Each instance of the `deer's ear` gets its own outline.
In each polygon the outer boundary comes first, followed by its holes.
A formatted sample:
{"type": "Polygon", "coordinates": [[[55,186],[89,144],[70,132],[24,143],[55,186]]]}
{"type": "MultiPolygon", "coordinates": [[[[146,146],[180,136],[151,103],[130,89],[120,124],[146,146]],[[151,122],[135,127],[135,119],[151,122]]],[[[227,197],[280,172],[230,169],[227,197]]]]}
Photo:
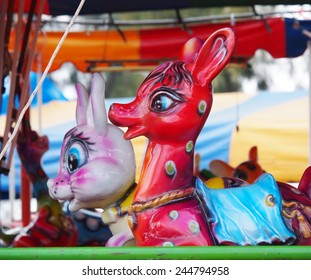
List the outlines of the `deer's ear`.
{"type": "Polygon", "coordinates": [[[88,93],[86,89],[82,84],[79,83],[75,85],[77,96],[77,100],[76,113],[76,121],[77,125],[85,125],[87,122],[87,109],[89,96],[88,93]]]}
{"type": "Polygon", "coordinates": [[[236,43],[236,38],[234,32],[229,28],[223,28],[213,33],[205,42],[200,50],[198,55],[193,63],[192,74],[197,81],[203,86],[211,82],[221,71],[226,65],[229,61],[234,51],[236,43]]]}
{"type": "Polygon", "coordinates": [[[93,118],[93,123],[94,127],[98,133],[102,135],[106,135],[108,127],[108,122],[105,104],[105,83],[104,79],[100,74],[96,73],[92,76],[90,100],[91,106],[91,111],[92,113],[89,112],[90,116],[91,114],[93,118]]]}
{"type": "Polygon", "coordinates": [[[197,56],[204,42],[199,38],[195,37],[189,39],[183,46],[179,55],[179,59],[185,62],[192,63],[193,63],[197,56]]]}
{"type": "Polygon", "coordinates": [[[258,155],[257,146],[253,146],[253,148],[252,146],[249,152],[249,159],[250,161],[254,161],[257,162],[258,160],[258,155]]]}

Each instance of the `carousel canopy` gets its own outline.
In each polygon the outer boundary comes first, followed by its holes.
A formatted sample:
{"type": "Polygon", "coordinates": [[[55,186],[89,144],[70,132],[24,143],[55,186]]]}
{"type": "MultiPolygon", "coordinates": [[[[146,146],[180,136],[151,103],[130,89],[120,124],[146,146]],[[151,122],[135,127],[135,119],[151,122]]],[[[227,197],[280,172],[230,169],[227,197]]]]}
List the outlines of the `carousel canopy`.
{"type": "MultiPolygon", "coordinates": [[[[237,46],[233,58],[234,62],[244,62],[251,58],[258,49],[262,49],[270,53],[274,58],[295,57],[302,55],[307,47],[308,38],[307,34],[311,32],[311,20],[299,20],[277,17],[279,18],[268,18],[264,20],[256,19],[238,21],[233,26],[230,22],[220,23],[204,23],[187,25],[187,29],[179,27],[170,27],[139,29],[126,29],[121,33],[116,30],[72,32],[67,37],[52,66],[50,71],[57,70],[64,62],[71,62],[81,71],[108,71],[130,69],[140,69],[156,65],[164,61],[177,59],[181,47],[188,39],[195,36],[205,40],[211,33],[220,28],[229,27],[235,30],[238,40],[237,46]]],[[[47,32],[39,34],[36,46],[36,52],[40,54],[40,62],[43,70],[45,68],[63,33],[64,32],[47,32]]],[[[37,60],[35,60],[32,68],[33,72],[38,70],[37,60]]],[[[10,47],[14,46],[15,36],[11,36],[10,47]]]]}
{"type": "MultiPolygon", "coordinates": [[[[190,8],[211,7],[241,6],[262,5],[287,5],[310,4],[310,1],[306,0],[301,0],[297,1],[291,0],[237,0],[233,1],[227,0],[170,0],[171,1],[163,0],[156,0],[148,1],[134,0],[130,1],[124,0],[109,1],[87,0],[84,5],[80,13],[81,15],[92,14],[112,13],[117,12],[147,11],[157,10],[180,9],[190,8]]],[[[60,15],[72,15],[75,13],[76,9],[80,2],[80,0],[47,0],[44,9],[44,14],[47,14],[55,16],[60,15]]],[[[27,12],[31,5],[31,0],[25,0],[25,11],[27,12]]],[[[17,12],[20,1],[15,1],[15,10],[17,12]]]]}
{"type": "MultiPolygon", "coordinates": [[[[53,71],[57,69],[65,62],[71,62],[81,71],[109,71],[129,69],[139,70],[144,68],[153,67],[163,61],[177,58],[179,51],[186,40],[194,36],[206,39],[211,33],[220,28],[229,26],[235,30],[238,38],[238,42],[234,57],[234,61],[244,62],[253,56],[256,50],[261,49],[266,50],[275,58],[300,56],[305,50],[307,46],[308,35],[311,30],[311,21],[303,20],[285,19],[281,17],[265,17],[257,14],[254,7],[252,17],[216,22],[197,22],[193,19],[189,21],[183,18],[177,13],[175,21],[171,25],[150,27],[142,26],[128,27],[126,22],[121,25],[110,16],[109,23],[101,22],[101,28],[106,26],[106,30],[97,31],[91,31],[87,28],[79,32],[71,32],[63,44],[50,70],[53,71]]],[[[309,4],[309,1],[293,1],[287,0],[279,1],[275,0],[255,1],[240,0],[236,1],[207,1],[199,0],[165,1],[161,0],[153,1],[128,1],[122,0],[108,1],[86,0],[79,15],[93,15],[109,13],[140,11],[173,10],[206,7],[244,6],[290,4],[309,4]]],[[[24,12],[51,15],[50,21],[58,15],[73,15],[81,0],[45,0],[39,1],[25,0],[23,1],[14,1],[13,12],[19,13],[22,5],[24,12]]],[[[38,61],[41,69],[45,69],[52,54],[63,35],[63,31],[55,32],[31,30],[29,37],[28,42],[36,40],[35,55],[32,62],[32,71],[38,71],[38,61]]],[[[10,34],[9,49],[12,53],[16,48],[16,40],[18,32],[15,27],[10,34]]]]}

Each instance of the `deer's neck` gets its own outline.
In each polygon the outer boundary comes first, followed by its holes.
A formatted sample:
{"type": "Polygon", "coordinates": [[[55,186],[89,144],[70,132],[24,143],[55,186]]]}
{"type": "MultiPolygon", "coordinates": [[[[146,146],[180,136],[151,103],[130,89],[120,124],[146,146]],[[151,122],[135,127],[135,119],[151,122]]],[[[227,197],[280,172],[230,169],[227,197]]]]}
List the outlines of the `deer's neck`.
{"type": "Polygon", "coordinates": [[[187,141],[187,142],[168,144],[161,144],[153,142],[150,142],[147,149],[145,158],[137,189],[134,200],[136,202],[143,202],[160,196],[168,192],[187,187],[191,185],[193,178],[193,159],[194,141],[187,141]]]}

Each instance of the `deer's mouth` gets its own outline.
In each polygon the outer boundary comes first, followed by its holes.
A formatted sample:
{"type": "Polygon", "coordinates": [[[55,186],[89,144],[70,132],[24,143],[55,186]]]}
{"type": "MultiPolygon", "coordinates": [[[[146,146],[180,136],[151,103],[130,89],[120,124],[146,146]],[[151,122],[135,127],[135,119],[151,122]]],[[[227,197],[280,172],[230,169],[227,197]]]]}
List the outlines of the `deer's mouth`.
{"type": "Polygon", "coordinates": [[[139,136],[144,135],[144,134],[146,130],[144,126],[130,126],[126,132],[124,136],[124,138],[128,140],[139,136]]]}
{"type": "Polygon", "coordinates": [[[111,105],[108,115],[110,120],[114,125],[122,127],[128,127],[128,129],[124,136],[124,138],[128,140],[144,134],[146,130],[145,126],[142,123],[141,117],[139,113],[139,110],[134,110],[138,108],[130,103],[125,105],[120,104],[116,104],[116,103],[111,105]]]}

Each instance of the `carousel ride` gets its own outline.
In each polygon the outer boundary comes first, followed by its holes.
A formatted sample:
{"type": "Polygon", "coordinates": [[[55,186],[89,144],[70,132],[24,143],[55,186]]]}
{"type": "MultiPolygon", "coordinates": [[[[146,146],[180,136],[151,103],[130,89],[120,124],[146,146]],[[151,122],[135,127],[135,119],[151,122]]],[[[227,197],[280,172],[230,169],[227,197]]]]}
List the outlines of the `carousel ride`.
{"type": "MultiPolygon", "coordinates": [[[[109,228],[111,233],[95,241],[95,245],[122,246],[129,244],[139,246],[200,246],[235,245],[311,245],[311,192],[308,168],[296,189],[284,183],[276,182],[272,175],[264,172],[250,183],[233,174],[204,181],[195,176],[194,155],[196,141],[212,107],[212,81],[229,62],[236,47],[236,35],[229,27],[216,31],[204,41],[194,37],[185,43],[177,60],[166,61],[151,72],[139,88],[135,100],[128,104],[112,104],[107,115],[112,124],[108,123],[105,106],[104,81],[99,74],[94,74],[90,93],[80,84],[76,86],[78,98],[76,113],[77,126],[66,133],[60,153],[60,168],[56,178],[48,178],[41,165],[41,157],[48,148],[48,139],[32,130],[29,119],[29,111],[24,115],[18,136],[11,142],[9,151],[1,160],[1,173],[8,173],[15,146],[34,189],[38,204],[37,216],[18,233],[11,235],[0,232],[6,246],[21,247],[43,247],[78,246],[79,227],[74,216],[82,209],[102,208],[102,227],[109,228]],[[139,180],[135,183],[135,156],[130,139],[140,136],[148,137],[149,142],[139,180]],[[62,205],[64,201],[68,202],[69,213],[65,213],[62,205]],[[219,178],[226,187],[214,187],[219,178]],[[127,127],[125,134],[119,127],[127,127]]],[[[19,16],[19,28],[25,32],[16,42],[16,50],[12,58],[5,47],[1,50],[4,58],[0,76],[5,77],[11,72],[11,90],[4,136],[2,140],[2,146],[7,143],[24,108],[29,88],[28,79],[34,56],[35,35],[28,44],[30,28],[35,12],[35,5],[23,29],[22,10],[19,16]]],[[[8,15],[5,27],[6,35],[12,24],[12,19],[8,15]]],[[[38,31],[41,18],[36,14],[38,31]]],[[[9,12],[14,7],[5,1],[9,12]]]]}

